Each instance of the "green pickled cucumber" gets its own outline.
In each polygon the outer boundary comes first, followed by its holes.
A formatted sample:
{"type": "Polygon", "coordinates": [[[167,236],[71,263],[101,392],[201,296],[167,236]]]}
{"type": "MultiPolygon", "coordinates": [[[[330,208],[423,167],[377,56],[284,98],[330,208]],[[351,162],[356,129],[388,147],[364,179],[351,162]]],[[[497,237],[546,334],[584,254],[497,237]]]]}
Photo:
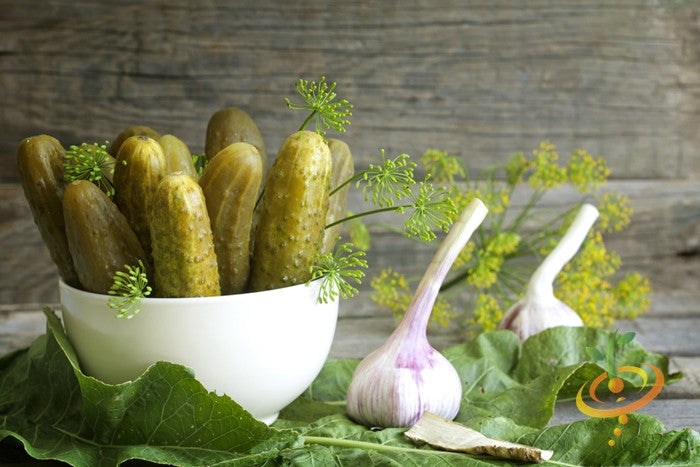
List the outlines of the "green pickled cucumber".
{"type": "Polygon", "coordinates": [[[114,201],[128,221],[148,255],[150,256],[151,246],[150,223],[151,204],[154,193],[159,183],[166,173],[166,166],[165,157],[162,149],[157,141],[147,136],[133,136],[126,139],[122,145],[116,157],[113,181],[115,191],[114,201]]]}
{"type": "Polygon", "coordinates": [[[220,295],[219,275],[210,222],[202,189],[192,177],[181,173],[175,173],[164,176],[154,194],[151,217],[152,252],[155,286],[159,297],[191,297],[220,295]]]}
{"type": "Polygon", "coordinates": [[[237,142],[228,146],[218,153],[205,168],[199,181],[204,194],[211,225],[220,278],[221,293],[226,295],[244,292],[247,286],[250,269],[250,243],[252,219],[262,176],[262,164],[259,152],[253,145],[243,142],[237,142]]]}
{"type": "MultiPolygon", "coordinates": [[[[330,138],[327,141],[332,157],[332,164],[331,191],[335,190],[338,186],[347,181],[354,175],[354,161],[349,146],[341,140],[330,138]]],[[[350,184],[346,184],[331,196],[329,202],[329,206],[326,218],[325,224],[329,225],[336,221],[346,217],[346,211],[347,197],[350,184]]],[[[342,224],[339,224],[325,229],[323,242],[322,253],[326,253],[331,252],[337,239],[341,234],[342,224]]]]}
{"type": "Polygon", "coordinates": [[[210,160],[222,150],[231,144],[237,142],[246,142],[251,144],[256,147],[261,157],[263,170],[263,175],[265,175],[269,166],[268,157],[263,138],[257,126],[251,117],[242,109],[235,107],[228,107],[216,111],[209,119],[206,131],[205,150],[206,157],[210,160]]]}
{"type": "Polygon", "coordinates": [[[140,243],[123,215],[109,197],[93,183],[85,180],[78,180],[71,183],[66,187],[63,198],[63,212],[66,222],[66,234],[69,248],[83,290],[106,295],[113,284],[115,272],[125,269],[126,265],[137,266],[140,259],[146,266],[146,255],[140,243]]]}
{"type": "Polygon", "coordinates": [[[17,153],[17,163],[23,189],[25,196],[42,239],[58,269],[59,275],[64,282],[77,288],[80,283],[69,251],[65,230],[65,223],[62,207],[62,199],[66,184],[64,180],[65,171],[64,160],[65,150],[57,139],[48,135],[36,135],[24,139],[19,143],[17,153]]]}
{"type": "Polygon", "coordinates": [[[146,136],[157,140],[160,138],[160,134],[150,127],[141,125],[134,125],[125,129],[117,135],[107,148],[107,152],[115,158],[118,153],[120,148],[126,139],[133,136],[146,136]]]}
{"type": "Polygon", "coordinates": [[[306,282],[311,278],[310,269],[321,249],[326,216],[328,208],[332,165],[330,150],[322,137],[315,132],[301,131],[293,134],[284,141],[270,169],[264,191],[256,213],[258,217],[252,254],[250,288],[255,291],[278,288],[306,282]]]}
{"type": "Polygon", "coordinates": [[[181,140],[175,136],[170,134],[166,134],[159,138],[158,141],[164,153],[166,165],[166,173],[181,172],[191,176],[196,180],[198,175],[194,165],[191,153],[187,145],[181,140]]]}

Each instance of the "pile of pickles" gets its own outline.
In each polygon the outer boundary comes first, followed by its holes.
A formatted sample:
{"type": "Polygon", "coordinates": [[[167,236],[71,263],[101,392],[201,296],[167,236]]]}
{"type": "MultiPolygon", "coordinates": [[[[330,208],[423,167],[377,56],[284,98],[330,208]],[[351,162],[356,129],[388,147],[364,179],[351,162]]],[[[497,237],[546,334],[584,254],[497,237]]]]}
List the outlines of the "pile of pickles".
{"type": "Polygon", "coordinates": [[[309,281],[316,257],[331,250],[341,227],[325,228],[345,215],[347,186],[330,196],[334,188],[354,174],[352,155],[346,143],[302,129],[288,136],[270,165],[261,132],[248,114],[240,108],[228,107],[215,112],[208,121],[205,140],[206,166],[199,172],[187,145],[174,135],[161,135],[147,126],[131,126],[119,134],[106,148],[109,169],[102,170],[106,184],[84,179],[66,181],[66,151],[57,139],[46,134],[25,138],[18,144],[17,161],[23,189],[36,224],[64,283],[89,292],[108,294],[117,272],[143,264],[155,297],[188,297],[226,295],[280,288],[309,281]]]}

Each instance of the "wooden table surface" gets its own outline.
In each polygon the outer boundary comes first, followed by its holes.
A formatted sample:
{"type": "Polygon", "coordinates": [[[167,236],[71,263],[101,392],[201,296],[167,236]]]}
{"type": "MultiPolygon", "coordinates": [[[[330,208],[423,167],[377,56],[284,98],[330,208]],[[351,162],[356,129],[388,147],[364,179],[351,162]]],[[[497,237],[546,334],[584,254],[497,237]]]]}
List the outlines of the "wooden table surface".
{"type": "MultiPolygon", "coordinates": [[[[665,387],[657,398],[639,411],[659,418],[668,430],[689,427],[700,431],[700,298],[700,259],[697,255],[677,256],[635,265],[636,269],[648,276],[654,285],[654,294],[650,311],[636,320],[616,323],[618,330],[636,332],[635,339],[649,351],[660,353],[670,358],[670,372],[682,371],[684,376],[678,383],[665,387]]],[[[56,272],[30,215],[20,188],[15,185],[0,186],[0,200],[4,215],[0,219],[0,354],[25,347],[45,331],[45,321],[41,308],[46,305],[59,310],[56,272]]],[[[350,301],[342,301],[335,339],[331,351],[331,357],[360,358],[383,343],[394,327],[393,317],[387,312],[376,308],[361,291],[361,296],[350,301]]],[[[429,340],[438,349],[461,342],[465,338],[455,329],[430,331],[429,340]]],[[[585,417],[572,403],[558,403],[551,424],[564,423],[585,417]]]]}

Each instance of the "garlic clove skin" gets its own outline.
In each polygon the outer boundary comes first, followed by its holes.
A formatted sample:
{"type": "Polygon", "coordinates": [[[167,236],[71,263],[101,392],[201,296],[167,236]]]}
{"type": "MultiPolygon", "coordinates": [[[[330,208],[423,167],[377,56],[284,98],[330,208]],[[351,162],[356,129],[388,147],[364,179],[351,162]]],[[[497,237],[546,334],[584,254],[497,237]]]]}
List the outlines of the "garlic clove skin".
{"type": "Polygon", "coordinates": [[[348,389],[347,398],[347,412],[352,419],[366,427],[406,427],[414,425],[423,413],[427,411],[451,420],[456,416],[460,406],[462,391],[461,381],[455,369],[448,360],[425,341],[413,355],[421,355],[417,358],[408,357],[388,343],[371,353],[362,360],[348,389]]]}
{"type": "Polygon", "coordinates": [[[414,425],[426,410],[451,420],[459,410],[462,394],[461,380],[452,364],[429,344],[426,333],[429,318],[441,285],[452,264],[473,233],[484,219],[488,211],[481,200],[473,199],[455,222],[437,251],[421,279],[400,323],[384,344],[362,360],[355,371],[347,393],[347,414],[355,421],[369,427],[404,427],[414,425]]]}
{"type": "Polygon", "coordinates": [[[536,301],[524,299],[518,302],[513,306],[509,310],[504,316],[499,326],[500,329],[508,329],[515,333],[519,337],[521,341],[525,341],[527,338],[548,328],[559,326],[583,326],[584,324],[579,315],[572,309],[554,296],[545,301],[541,300],[536,301]]]}

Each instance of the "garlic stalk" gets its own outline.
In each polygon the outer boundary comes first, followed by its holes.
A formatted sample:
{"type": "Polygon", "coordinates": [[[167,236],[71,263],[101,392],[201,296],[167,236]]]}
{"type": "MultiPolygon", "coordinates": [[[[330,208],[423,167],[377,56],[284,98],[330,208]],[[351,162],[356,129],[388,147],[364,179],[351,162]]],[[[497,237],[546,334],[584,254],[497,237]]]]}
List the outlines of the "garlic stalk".
{"type": "Polygon", "coordinates": [[[347,393],[347,411],[350,417],[359,423],[371,427],[404,427],[413,425],[426,410],[451,420],[455,417],[460,405],[462,390],[461,381],[456,371],[449,361],[429,344],[426,334],[429,318],[440,288],[452,264],[473,233],[485,218],[488,209],[480,200],[474,199],[466,208],[450,230],[425,272],[401,321],[385,343],[361,361],[354,374],[347,393]]]}
{"type": "Polygon", "coordinates": [[[599,214],[598,210],[590,204],[584,204],[581,208],[568,230],[554,249],[542,262],[530,278],[524,297],[512,306],[502,319],[499,328],[508,329],[516,333],[522,341],[535,334],[547,328],[558,326],[583,326],[583,322],[578,314],[564,303],[555,297],[553,290],[553,283],[556,276],[577,252],[599,214]]]}

